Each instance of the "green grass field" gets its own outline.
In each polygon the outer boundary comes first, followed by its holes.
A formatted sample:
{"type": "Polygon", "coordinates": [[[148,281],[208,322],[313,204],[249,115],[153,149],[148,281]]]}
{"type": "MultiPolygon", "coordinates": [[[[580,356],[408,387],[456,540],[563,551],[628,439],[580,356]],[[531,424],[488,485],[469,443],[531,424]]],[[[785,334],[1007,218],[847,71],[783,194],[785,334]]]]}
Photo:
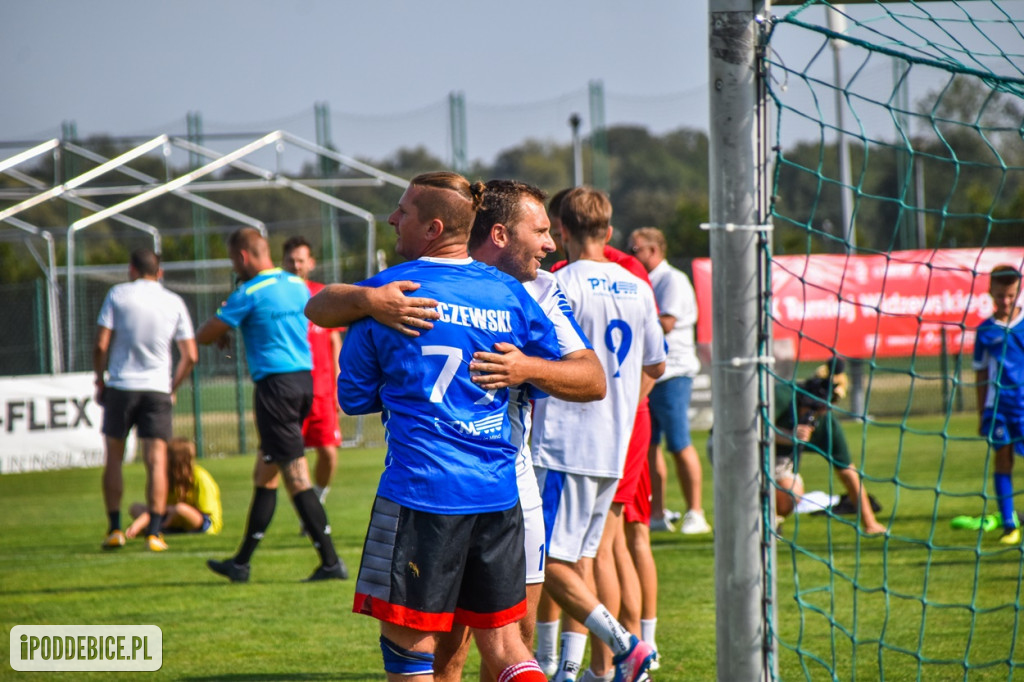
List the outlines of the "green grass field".
{"type": "MultiPolygon", "coordinates": [[[[252,456],[204,460],[222,488],[226,527],[220,536],[170,536],[171,551],[158,555],[148,554],[137,540],[118,553],[98,549],[105,529],[98,469],[0,476],[0,615],[7,645],[10,629],[17,624],[156,624],[163,630],[163,667],[156,677],[187,680],[383,680],[375,620],[350,613],[354,582],[302,584],[318,561],[307,540],[298,535],[296,515],[281,493],[275,520],[254,559],[251,583],[234,585],[207,571],[205,559],[228,557],[238,545],[251,493],[252,456]]],[[[915,432],[889,426],[847,425],[852,449],[859,454],[862,433],[866,435],[866,468],[871,491],[885,507],[879,518],[893,525],[890,539],[866,539],[843,519],[802,515],[785,523],[778,546],[779,671],[781,680],[833,678],[868,680],[1009,680],[1013,675],[1008,662],[1024,667],[1021,614],[1022,556],[1020,549],[1002,549],[992,534],[950,530],[948,520],[957,513],[981,514],[984,448],[977,440],[941,438],[942,419],[908,421],[915,432]]],[[[715,679],[714,557],[712,539],[660,533],[653,536],[661,583],[658,640],[665,662],[655,681],[715,679]]],[[[327,505],[338,550],[354,574],[382,459],[381,449],[346,449],[327,505]]],[[[802,469],[809,490],[828,490],[832,479],[821,457],[808,456],[802,469]]],[[[137,464],[125,466],[126,504],[143,496],[144,469],[137,464]]],[[[15,673],[6,658],[0,666],[0,678],[46,678],[47,673],[15,673]]],[[[956,417],[947,426],[949,433],[969,434],[974,418],[956,417]]],[[[66,679],[107,679],[110,673],[49,673],[66,679]]],[[[713,517],[710,467],[705,468],[705,501],[713,517]]],[[[479,659],[471,657],[465,679],[475,679],[479,659]]],[[[678,488],[669,487],[670,507],[681,506],[678,488]]],[[[694,434],[701,450],[706,435],[694,434]]]]}

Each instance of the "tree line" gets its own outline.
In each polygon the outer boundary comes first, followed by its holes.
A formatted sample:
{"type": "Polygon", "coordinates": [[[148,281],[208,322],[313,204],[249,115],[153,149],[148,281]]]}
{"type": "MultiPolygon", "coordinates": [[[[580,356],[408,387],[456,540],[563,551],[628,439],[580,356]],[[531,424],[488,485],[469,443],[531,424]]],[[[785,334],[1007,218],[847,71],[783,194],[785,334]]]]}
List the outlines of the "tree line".
{"type": "MultiPolygon", "coordinates": [[[[854,139],[849,142],[858,250],[885,253],[894,249],[1020,245],[1024,239],[1024,145],[1021,135],[1024,108],[1019,98],[955,78],[951,87],[922,101],[917,107],[932,127],[899,143],[854,139]],[[923,206],[924,242],[920,241],[919,209],[923,206]]],[[[640,126],[612,126],[606,130],[608,190],[614,206],[615,244],[621,247],[631,229],[656,226],[666,232],[669,259],[679,264],[708,255],[709,237],[699,224],[708,221],[708,137],[705,132],[686,128],[657,135],[640,126]]],[[[783,253],[840,252],[843,219],[837,144],[833,141],[804,142],[775,149],[773,204],[775,251],[783,253]]],[[[172,196],[164,196],[130,210],[130,216],[161,228],[164,261],[226,257],[225,234],[235,228],[223,218],[172,196]]],[[[324,209],[321,203],[290,190],[270,189],[216,192],[210,198],[267,223],[273,245],[298,231],[319,246],[323,240],[324,209]]],[[[471,179],[514,178],[536,185],[551,193],[573,184],[573,146],[528,139],[498,154],[492,163],[476,162],[467,174],[471,179]]],[[[148,240],[143,234],[108,221],[90,229],[80,242],[79,262],[85,264],[125,264],[129,251],[148,240]]],[[[328,191],[377,215],[376,245],[391,254],[395,234],[385,221],[400,196],[399,188],[344,187],[328,191]]],[[[365,223],[337,212],[334,225],[345,280],[357,281],[365,270],[365,223]]],[[[53,230],[58,242],[58,262],[63,264],[65,226],[88,213],[58,200],[36,206],[19,216],[36,226],[53,230]]],[[[403,178],[448,166],[424,148],[401,148],[386,159],[364,161],[403,178]]],[[[0,283],[38,279],[40,270],[15,239],[0,240],[0,283]]],[[[44,182],[63,181],[94,166],[82,160],[45,158],[26,172],[44,182]]],[[[351,178],[361,175],[337,164],[308,164],[294,175],[298,178],[351,178]]],[[[139,157],[131,167],[155,177],[176,177],[188,168],[166,169],[161,155],[139,157]]],[[[131,147],[109,136],[97,136],[78,143],[110,159],[131,147]]],[[[215,179],[252,179],[246,172],[229,167],[215,179]]],[[[20,187],[22,183],[3,174],[0,187],[20,187]]],[[[124,198],[107,196],[92,199],[106,206],[124,198]]],[[[586,144],[583,167],[589,168],[593,152],[586,144]]],[[[102,179],[111,184],[126,184],[111,174],[102,179]]]]}

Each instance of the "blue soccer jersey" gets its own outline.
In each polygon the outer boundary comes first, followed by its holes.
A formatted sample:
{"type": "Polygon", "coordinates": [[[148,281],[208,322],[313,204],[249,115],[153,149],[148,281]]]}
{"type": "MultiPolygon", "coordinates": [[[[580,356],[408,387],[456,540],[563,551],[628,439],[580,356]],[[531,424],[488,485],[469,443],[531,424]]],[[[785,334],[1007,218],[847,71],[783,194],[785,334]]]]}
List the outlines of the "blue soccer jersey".
{"type": "Polygon", "coordinates": [[[509,390],[485,391],[472,382],[468,366],[475,351],[491,351],[497,342],[511,343],[529,355],[555,360],[561,355],[554,327],[520,283],[496,269],[470,259],[457,260],[424,258],[392,267],[363,283],[374,287],[398,280],[412,280],[421,284],[415,295],[437,299],[440,316],[433,328],[412,339],[367,318],[349,327],[342,350],[338,386],[339,405],[350,415],[381,411],[388,445],[385,468],[377,494],[413,509],[442,514],[482,513],[510,509],[518,500],[515,470],[516,447],[511,444],[508,414],[509,390]]]}
{"type": "Polygon", "coordinates": [[[312,359],[307,333],[309,324],[304,314],[304,307],[310,296],[308,287],[303,279],[278,268],[263,271],[236,289],[216,312],[216,316],[229,325],[240,329],[244,339],[247,360],[252,379],[258,381],[268,375],[312,370],[312,359]]]}
{"type": "Polygon", "coordinates": [[[977,329],[973,357],[975,370],[987,370],[989,383],[984,407],[1003,414],[1014,415],[1024,415],[1024,310],[1006,324],[987,318],[977,329]]]}

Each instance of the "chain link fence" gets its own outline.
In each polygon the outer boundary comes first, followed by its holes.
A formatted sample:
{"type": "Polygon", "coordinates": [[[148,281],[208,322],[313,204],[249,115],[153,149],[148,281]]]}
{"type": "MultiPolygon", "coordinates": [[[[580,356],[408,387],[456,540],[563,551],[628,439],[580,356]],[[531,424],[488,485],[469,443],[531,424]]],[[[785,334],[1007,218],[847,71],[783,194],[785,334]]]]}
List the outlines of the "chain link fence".
{"type": "MultiPolygon", "coordinates": [[[[223,350],[213,346],[199,346],[199,361],[194,370],[192,379],[177,391],[173,421],[175,435],[193,438],[202,456],[234,454],[254,451],[259,443],[252,416],[252,385],[245,359],[244,346],[240,334],[233,332],[231,346],[223,350]]],[[[0,286],[5,322],[0,327],[0,376],[17,376],[49,373],[55,365],[49,341],[50,329],[45,279],[0,286]]],[[[124,266],[87,266],[76,269],[74,320],[68,320],[66,274],[59,276],[59,313],[61,365],[69,372],[90,371],[97,315],[108,290],[116,284],[127,281],[128,267],[124,266]],[[73,347],[68,348],[69,324],[74,326],[73,347]]],[[[209,318],[232,291],[235,282],[230,261],[222,260],[164,263],[164,286],[183,297],[196,328],[209,318]]],[[[352,417],[342,414],[340,422],[346,446],[384,444],[383,428],[376,417],[352,417]]]]}

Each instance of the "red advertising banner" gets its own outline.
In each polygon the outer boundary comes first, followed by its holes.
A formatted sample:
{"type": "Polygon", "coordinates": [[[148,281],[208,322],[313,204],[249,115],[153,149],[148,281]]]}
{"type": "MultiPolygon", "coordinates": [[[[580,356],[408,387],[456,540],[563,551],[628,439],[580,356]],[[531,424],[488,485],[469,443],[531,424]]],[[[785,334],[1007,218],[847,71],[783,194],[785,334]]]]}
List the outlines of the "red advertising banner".
{"type": "MultiPolygon", "coordinates": [[[[779,359],[824,360],[836,353],[846,357],[862,358],[941,354],[944,335],[947,353],[973,349],[974,328],[992,312],[988,274],[996,265],[1007,264],[1024,270],[1024,247],[901,251],[869,256],[820,254],[805,256],[776,256],[772,262],[772,309],[774,353],[779,359]]],[[[711,260],[703,258],[693,260],[694,284],[700,313],[697,328],[698,344],[710,344],[712,336],[711,260]]]]}

